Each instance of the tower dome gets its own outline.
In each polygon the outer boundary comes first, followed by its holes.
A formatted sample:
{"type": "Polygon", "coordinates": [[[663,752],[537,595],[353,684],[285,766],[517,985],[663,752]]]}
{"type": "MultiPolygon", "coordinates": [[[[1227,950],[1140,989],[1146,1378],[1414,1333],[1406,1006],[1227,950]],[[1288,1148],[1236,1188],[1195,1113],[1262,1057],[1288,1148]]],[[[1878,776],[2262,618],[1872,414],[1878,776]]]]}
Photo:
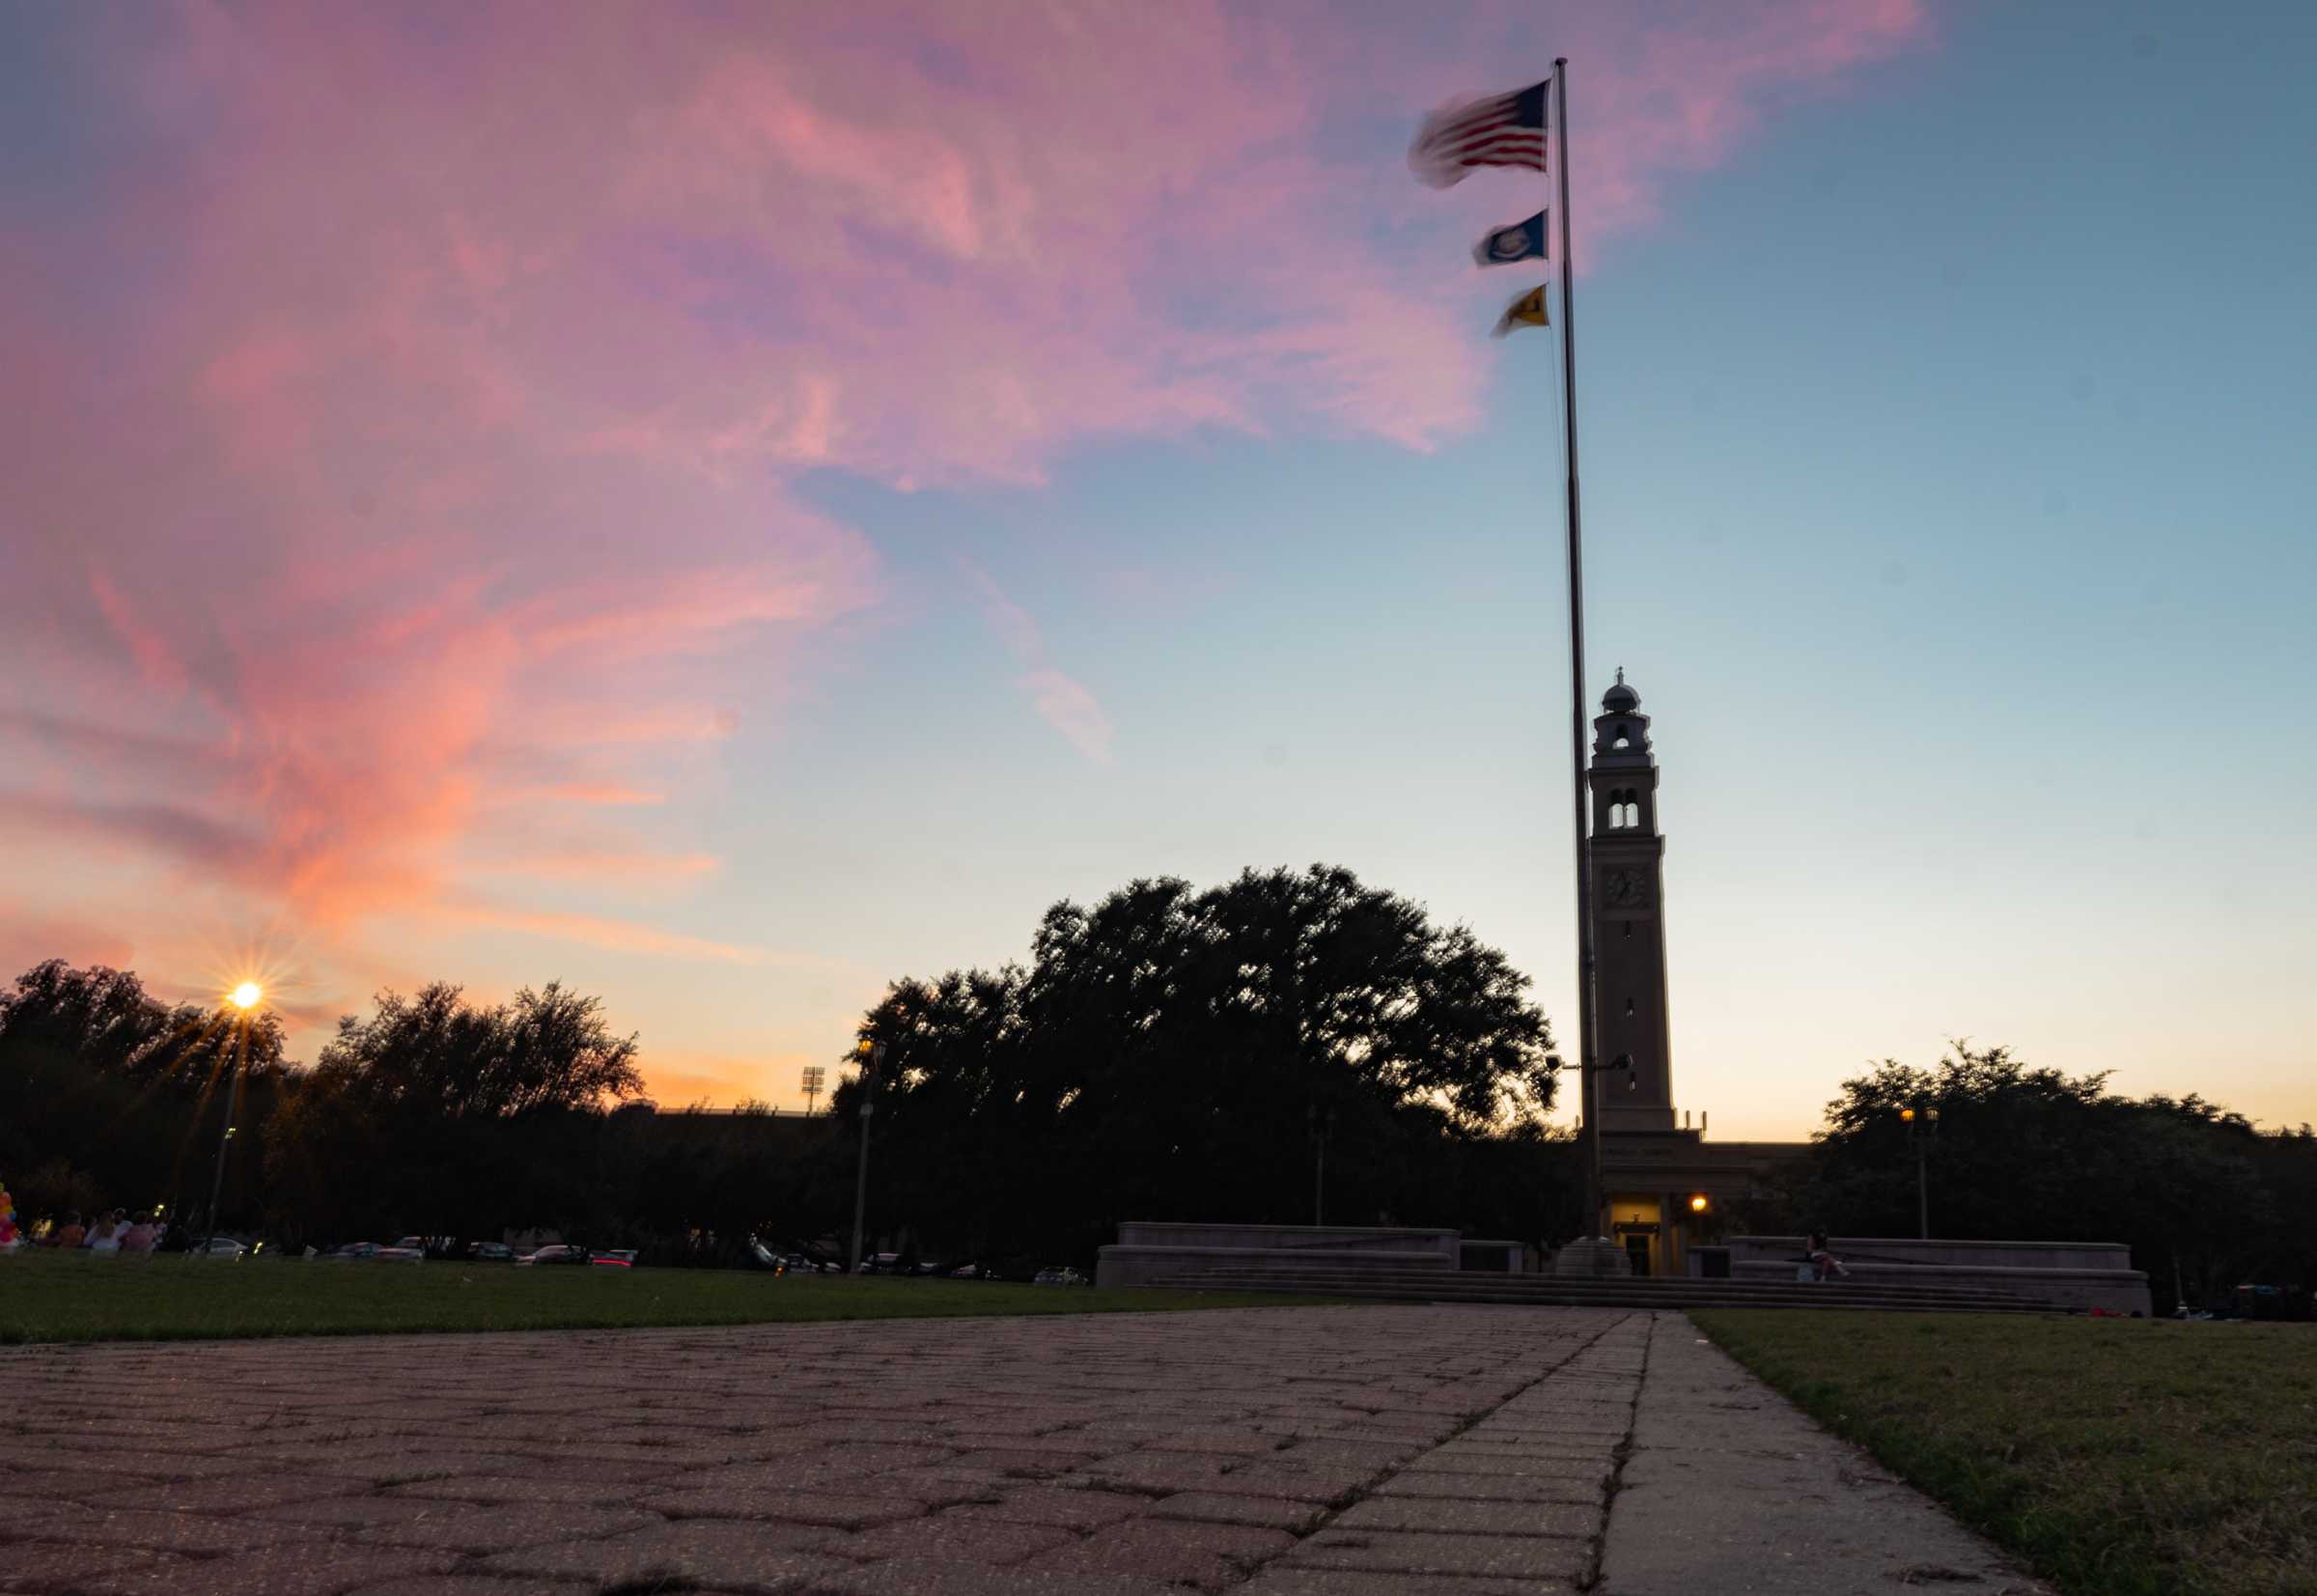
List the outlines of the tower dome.
{"type": "Polygon", "coordinates": [[[1605,714],[1632,714],[1637,710],[1640,703],[1639,693],[1625,683],[1623,670],[1621,666],[1617,671],[1615,684],[1604,694],[1603,709],[1605,714]]]}

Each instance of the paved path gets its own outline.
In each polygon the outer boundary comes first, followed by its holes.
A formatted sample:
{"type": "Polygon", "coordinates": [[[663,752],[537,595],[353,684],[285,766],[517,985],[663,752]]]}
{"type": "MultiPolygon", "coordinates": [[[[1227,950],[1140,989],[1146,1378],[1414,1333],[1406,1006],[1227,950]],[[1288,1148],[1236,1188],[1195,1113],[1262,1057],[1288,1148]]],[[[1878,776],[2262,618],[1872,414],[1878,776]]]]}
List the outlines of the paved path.
{"type": "MultiPolygon", "coordinates": [[[[1233,1588],[1252,1596],[1507,1596],[1588,1588],[1624,1573],[1630,1503],[1681,1485],[1632,1449],[1664,1417],[1643,1377],[1651,1353],[1695,1342],[1679,1318],[1604,1309],[1317,1308],[628,1331],[23,1349],[0,1356],[0,1593],[182,1596],[636,1596],[656,1590],[867,1596],[1176,1596],[1233,1588]]],[[[1614,1588],[1639,1596],[1790,1586],[1665,1582],[1661,1556],[1614,1588]]],[[[1854,1589],[1888,1589],[1901,1548],[1854,1589]]],[[[1947,1582],[1941,1589],[1992,1596],[2001,1584],[1947,1582]]],[[[1661,1500],[1677,1519],[1698,1503],[1661,1500]]]]}
{"type": "Polygon", "coordinates": [[[1830,1596],[1934,1589],[1968,1596],[2039,1596],[2048,1588],[2019,1573],[1999,1553],[1856,1448],[1828,1434],[1698,1334],[1682,1314],[1660,1314],[1653,1328],[1633,1431],[1623,1456],[1601,1568],[1600,1596],[1830,1596]]]}

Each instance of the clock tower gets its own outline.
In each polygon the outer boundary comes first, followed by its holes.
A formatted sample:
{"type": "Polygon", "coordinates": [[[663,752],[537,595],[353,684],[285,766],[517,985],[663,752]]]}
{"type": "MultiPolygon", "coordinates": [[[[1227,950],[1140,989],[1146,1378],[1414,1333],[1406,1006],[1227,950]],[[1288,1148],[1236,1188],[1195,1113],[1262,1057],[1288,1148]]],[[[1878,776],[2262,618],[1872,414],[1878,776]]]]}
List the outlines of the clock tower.
{"type": "Polygon", "coordinates": [[[1702,1111],[1693,1130],[1672,1104],[1662,869],[1663,843],[1656,809],[1659,773],[1639,698],[1621,671],[1603,699],[1587,773],[1591,809],[1588,858],[1598,1074],[1591,1078],[1600,1114],[1597,1149],[1607,1229],[1601,1242],[1564,1247],[1555,1259],[1558,1273],[1600,1274],[1604,1253],[1618,1253],[1634,1274],[1717,1275],[1729,1270],[1729,1251],[1717,1246],[1735,1205],[1775,1168],[1804,1151],[1802,1144],[1709,1141],[1702,1111]]]}
{"type": "Polygon", "coordinates": [[[1661,866],[1664,841],[1658,827],[1655,802],[1659,774],[1639,699],[1619,670],[1616,683],[1604,696],[1590,761],[1592,910],[1596,964],[1594,990],[1599,1057],[1604,1066],[1597,1087],[1605,1133],[1669,1132],[1676,1128],[1672,1102],[1661,866]],[[1607,1066],[1630,1059],[1630,1069],[1607,1066]]]}

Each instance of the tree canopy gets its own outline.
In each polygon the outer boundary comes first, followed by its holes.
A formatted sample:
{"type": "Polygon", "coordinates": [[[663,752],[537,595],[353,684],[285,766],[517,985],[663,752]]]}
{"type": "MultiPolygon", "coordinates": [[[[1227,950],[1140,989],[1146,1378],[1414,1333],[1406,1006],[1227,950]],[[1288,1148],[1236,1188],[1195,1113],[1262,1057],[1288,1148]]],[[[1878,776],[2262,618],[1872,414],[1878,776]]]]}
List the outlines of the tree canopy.
{"type": "Polygon", "coordinates": [[[1937,1066],[1920,1070],[1887,1059],[1843,1084],[1808,1155],[1777,1184],[1750,1217],[1767,1228],[1819,1228],[1863,1235],[1913,1235],[1917,1224],[1917,1147],[1927,1118],[1911,1129],[1899,1111],[1937,1109],[1937,1131],[1922,1147],[1933,1235],[1957,1238],[2126,1241],[2164,1304],[2176,1283],[2191,1301],[2207,1301],[2247,1277],[2303,1282],[2317,1277],[2317,1252],[2304,1222],[2317,1176],[2317,1139],[2309,1132],[2261,1133],[2246,1119],[2196,1097],[2130,1099],[2108,1092],[2106,1073],[2079,1077],[2029,1065],[2002,1047],[1976,1049],[1959,1041],[1937,1066]]]}
{"type": "Polygon", "coordinates": [[[463,1003],[461,988],[433,983],[407,999],[390,991],[379,994],[371,1017],[346,1016],[314,1069],[313,1088],[359,1093],[377,1108],[453,1120],[516,1114],[534,1109],[590,1109],[642,1095],[636,1038],[612,1035],[597,998],[580,996],[551,982],[542,991],[524,988],[507,1004],[480,1008],[463,1003]]]}
{"type": "MultiPolygon", "coordinates": [[[[1133,882],[1089,908],[1064,901],[1047,910],[1034,934],[1030,964],[898,981],[859,1027],[860,1042],[885,1048],[878,1134],[889,1146],[879,1194],[898,1212],[943,1210],[973,1249],[1033,1244],[1077,1256],[1131,1218],[1309,1220],[1319,1203],[1348,1223],[1405,1213],[1458,1223],[1459,1146],[1492,1140],[1542,1149],[1554,1086],[1546,1019],[1524,998],[1528,979],[1464,927],[1436,928],[1421,908],[1329,865],[1247,873],[1205,892],[1174,878],[1133,882]],[[1334,1171],[1321,1192],[1321,1160],[1334,1171]]],[[[859,1105],[857,1077],[835,1094],[840,1115],[859,1105]]],[[[1500,1222],[1539,1235],[1550,1221],[1509,1215],[1500,1222]]],[[[1558,1188],[1546,1181],[1530,1204],[1552,1202],[1558,1188]]]]}
{"type": "MultiPolygon", "coordinates": [[[[241,1062],[252,1121],[268,1114],[285,1079],[280,1021],[268,1012],[242,1017],[154,998],[133,972],[49,959],[0,990],[0,1164],[26,1214],[110,1205],[143,1208],[165,1203],[181,1213],[222,1120],[222,1105],[211,1102],[231,1066],[241,1062]]],[[[246,1180],[232,1190],[234,1200],[247,1200],[246,1180]]]]}
{"type": "MultiPolygon", "coordinates": [[[[937,1255],[1087,1262],[1124,1219],[1445,1224],[1475,1234],[1551,1244],[1577,1228],[1575,1148],[1543,1119],[1554,1090],[1549,1027],[1503,955],[1340,868],[1246,873],[1204,891],[1174,878],[1133,882],[1091,905],[1055,904],[1035,926],[1026,962],[896,981],[858,1024],[858,1041],[884,1050],[877,1080],[847,1079],[823,1115],[658,1114],[642,1099],[637,1038],[613,1031],[599,1000],[552,983],[490,1005],[438,983],[344,1019],[311,1069],[284,1062],[279,1022],[157,1000],[131,972],[46,961],[0,991],[0,1169],[29,1219],[75,1207],[205,1203],[229,1065],[247,1071],[220,1223],[291,1245],[413,1232],[474,1238],[537,1227],[698,1260],[697,1237],[713,1231],[721,1256],[758,1228],[784,1242],[843,1235],[850,1222],[862,1092],[875,1090],[870,1235],[937,1255]]],[[[1843,1083],[1807,1153],[1732,1215],[1745,1229],[1908,1235],[1916,1224],[1915,1149],[1899,1110],[1937,1108],[1940,1130],[1926,1149],[1932,1230],[1941,1237],[2126,1241],[2164,1307],[2174,1292],[2213,1302],[2243,1279],[2304,1286],[2317,1279],[2317,1133],[2263,1131],[2199,1097],[2120,1097],[2107,1078],[2032,1067],[2006,1049],[1959,1045],[1928,1070],[1884,1059],[1843,1083]]]]}
{"type": "Polygon", "coordinates": [[[493,1233],[505,1227],[602,1223],[601,1110],[642,1095],[636,1038],[612,1034],[598,1000],[550,984],[494,1006],[470,1005],[459,987],[437,982],[408,997],[381,992],[369,1018],[346,1016],[315,1066],[290,1092],[268,1143],[267,1169],[281,1209],[308,1232],[343,1236],[401,1227],[439,1234],[493,1233]]]}

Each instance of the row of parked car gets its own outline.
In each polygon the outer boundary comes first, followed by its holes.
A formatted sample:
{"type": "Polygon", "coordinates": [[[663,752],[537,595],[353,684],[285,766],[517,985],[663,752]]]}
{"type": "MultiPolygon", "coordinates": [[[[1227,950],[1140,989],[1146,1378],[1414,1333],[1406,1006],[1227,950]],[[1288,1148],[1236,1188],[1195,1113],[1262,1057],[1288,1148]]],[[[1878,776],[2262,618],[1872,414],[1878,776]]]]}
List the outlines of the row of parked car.
{"type": "Polygon", "coordinates": [[[427,1238],[408,1236],[390,1244],[353,1242],[326,1248],[306,1247],[301,1253],[268,1247],[265,1242],[250,1244],[224,1235],[193,1239],[185,1250],[196,1255],[236,1260],[253,1257],[300,1257],[314,1261],[420,1263],[432,1256],[485,1263],[501,1262],[520,1266],[573,1266],[633,1268],[639,1255],[635,1249],[593,1249],[576,1246],[557,1244],[521,1251],[504,1243],[477,1242],[447,1250],[431,1246],[427,1238]]]}
{"type": "Polygon", "coordinates": [[[881,1252],[861,1259],[858,1274],[1000,1281],[1027,1281],[1038,1284],[1086,1285],[1091,1283],[1083,1274],[1068,1266],[1049,1266],[1032,1271],[1024,1267],[968,1261],[957,1263],[904,1259],[898,1253],[881,1252]]]}
{"type": "MultiPolygon", "coordinates": [[[[519,1267],[570,1267],[634,1268],[640,1260],[636,1248],[599,1249],[572,1244],[551,1244],[525,1250],[501,1242],[446,1243],[409,1235],[391,1243],[352,1242],[323,1249],[308,1247],[301,1253],[217,1236],[192,1240],[187,1249],[199,1255],[234,1259],[262,1256],[297,1257],[325,1262],[420,1263],[432,1258],[486,1264],[502,1263],[519,1267]]],[[[1049,1266],[1034,1270],[1020,1263],[949,1262],[908,1258],[888,1250],[864,1257],[855,1270],[860,1274],[1027,1282],[1043,1285],[1091,1285],[1086,1275],[1070,1266],[1049,1266]]],[[[756,1268],[781,1276],[844,1274],[846,1266],[800,1249],[779,1250],[757,1238],[748,1243],[746,1261],[756,1268]]]]}

